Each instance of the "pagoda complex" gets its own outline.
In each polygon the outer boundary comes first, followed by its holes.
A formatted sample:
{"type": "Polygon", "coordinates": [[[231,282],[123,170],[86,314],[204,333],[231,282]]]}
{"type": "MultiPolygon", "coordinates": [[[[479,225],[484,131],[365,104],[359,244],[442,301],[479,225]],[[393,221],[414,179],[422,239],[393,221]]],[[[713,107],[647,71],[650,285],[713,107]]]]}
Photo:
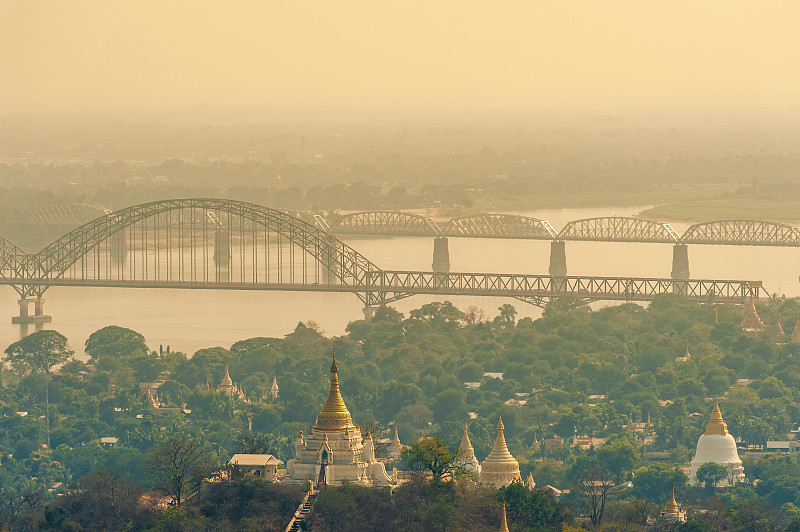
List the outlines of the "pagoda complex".
{"type": "Polygon", "coordinates": [[[312,481],[319,485],[338,485],[345,480],[363,485],[389,486],[391,481],[385,470],[384,464],[376,460],[372,438],[368,435],[366,439],[362,438],[360,430],[354,423],[340,392],[338,376],[338,367],[334,356],[331,368],[331,380],[329,394],[319,414],[315,424],[305,439],[301,430],[295,443],[295,457],[287,462],[287,470],[290,481],[312,481]]]}
{"type": "Polygon", "coordinates": [[[508,486],[515,480],[521,481],[521,476],[518,462],[511,454],[508,449],[504,436],[504,426],[500,417],[497,427],[497,436],[492,450],[481,466],[479,481],[480,484],[495,487],[508,486]]]}
{"type": "Polygon", "coordinates": [[[717,399],[715,397],[711,418],[703,435],[699,437],[696,453],[689,470],[689,479],[692,484],[697,484],[696,474],[698,470],[704,463],[711,462],[723,465],[728,471],[728,477],[721,482],[720,486],[728,486],[745,480],[742,463],[739,458],[734,437],[727,431],[727,425],[723,420],[717,399]]]}

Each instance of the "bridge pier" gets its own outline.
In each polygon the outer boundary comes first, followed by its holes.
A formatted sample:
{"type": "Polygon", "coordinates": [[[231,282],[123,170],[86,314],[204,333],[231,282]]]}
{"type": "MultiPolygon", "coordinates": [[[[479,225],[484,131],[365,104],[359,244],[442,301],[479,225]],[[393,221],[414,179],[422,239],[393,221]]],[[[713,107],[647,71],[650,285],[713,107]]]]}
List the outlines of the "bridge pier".
{"type": "Polygon", "coordinates": [[[436,286],[447,286],[448,282],[448,275],[450,271],[450,265],[448,239],[447,237],[434,237],[434,247],[432,269],[435,274],[442,274],[435,276],[435,282],[436,286]]]}
{"type": "Polygon", "coordinates": [[[43,313],[44,298],[39,297],[37,298],[23,298],[18,300],[19,308],[20,306],[19,316],[12,317],[12,323],[17,324],[35,324],[48,323],[52,321],[52,317],[43,313]],[[29,307],[30,303],[34,303],[34,315],[29,315],[29,307]]]}
{"type": "Polygon", "coordinates": [[[565,247],[565,241],[555,240],[551,242],[551,248],[549,272],[551,277],[566,277],[567,273],[567,267],[565,247]]]}
{"type": "Polygon", "coordinates": [[[370,307],[371,306],[367,306],[363,308],[364,320],[368,322],[372,320],[377,311],[379,307],[374,306],[370,307]]]}
{"type": "Polygon", "coordinates": [[[689,279],[690,275],[689,267],[688,248],[686,244],[675,244],[673,247],[673,256],[671,278],[674,280],[685,280],[689,279]]]}

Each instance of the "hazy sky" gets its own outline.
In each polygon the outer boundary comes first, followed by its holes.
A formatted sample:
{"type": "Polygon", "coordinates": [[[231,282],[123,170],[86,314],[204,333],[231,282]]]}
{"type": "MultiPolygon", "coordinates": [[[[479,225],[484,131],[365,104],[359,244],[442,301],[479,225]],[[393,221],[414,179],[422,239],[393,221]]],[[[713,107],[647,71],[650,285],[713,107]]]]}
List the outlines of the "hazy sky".
{"type": "Polygon", "coordinates": [[[800,1],[657,0],[362,1],[214,1],[140,0],[134,1],[0,0],[0,55],[3,73],[0,85],[0,113],[61,109],[186,107],[191,105],[277,107],[357,106],[411,108],[517,108],[584,107],[612,110],[616,107],[726,106],[765,107],[797,106],[800,93],[800,1]]]}

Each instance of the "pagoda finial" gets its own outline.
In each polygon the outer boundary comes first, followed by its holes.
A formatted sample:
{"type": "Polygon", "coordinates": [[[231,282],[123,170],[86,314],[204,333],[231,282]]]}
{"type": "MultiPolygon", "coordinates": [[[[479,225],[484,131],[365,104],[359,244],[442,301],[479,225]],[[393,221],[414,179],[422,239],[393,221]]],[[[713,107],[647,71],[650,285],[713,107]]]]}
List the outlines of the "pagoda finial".
{"type": "Polygon", "coordinates": [[[232,380],[229,374],[229,367],[227,363],[226,362],[225,370],[225,374],[220,384],[220,386],[224,386],[231,387],[233,386],[232,380]]]}
{"type": "Polygon", "coordinates": [[[724,421],[718,405],[718,400],[715,395],[714,401],[714,405],[709,423],[707,425],[704,435],[719,435],[724,436],[728,434],[727,425],[724,421]]]}
{"type": "Polygon", "coordinates": [[[334,353],[331,369],[331,378],[329,394],[322,409],[319,414],[314,429],[325,430],[346,430],[355,429],[351,416],[341,395],[338,377],[338,369],[334,353]]]}
{"type": "Polygon", "coordinates": [[[503,510],[502,512],[502,516],[500,532],[509,532],[509,529],[507,523],[506,506],[504,500],[502,508],[503,510]]]}
{"type": "Polygon", "coordinates": [[[675,498],[674,482],[671,489],[671,497],[666,506],[664,512],[668,514],[672,514],[674,515],[679,513],[679,508],[675,498]]]}
{"type": "Polygon", "coordinates": [[[335,347],[333,351],[332,363],[330,371],[332,373],[338,373],[339,370],[336,362],[335,355],[335,347]]]}

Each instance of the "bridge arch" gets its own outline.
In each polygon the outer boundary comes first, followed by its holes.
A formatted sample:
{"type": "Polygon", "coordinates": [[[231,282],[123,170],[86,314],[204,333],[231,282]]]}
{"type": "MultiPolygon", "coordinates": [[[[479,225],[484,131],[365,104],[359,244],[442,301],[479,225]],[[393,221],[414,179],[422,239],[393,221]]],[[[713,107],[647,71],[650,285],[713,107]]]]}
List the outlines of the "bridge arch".
{"type": "Polygon", "coordinates": [[[698,223],[689,227],[681,237],[681,243],[688,244],[754,245],[767,246],[800,246],[800,229],[787,224],[756,220],[723,220],[717,221],[698,223]]]}
{"type": "Polygon", "coordinates": [[[233,288],[250,284],[322,283],[341,286],[362,285],[367,272],[379,269],[362,255],[333,236],[306,222],[284,212],[241,201],[210,199],[174,199],[147,203],[126,208],[103,215],[69,232],[34,255],[29,255],[25,277],[32,279],[88,279],[131,286],[145,286],[149,283],[223,283],[233,288]]]}
{"type": "Polygon", "coordinates": [[[443,232],[449,236],[489,237],[494,238],[537,239],[553,240],[557,238],[557,234],[549,222],[534,218],[517,215],[501,214],[482,214],[451,219],[443,228],[443,232]]]}
{"type": "Polygon", "coordinates": [[[572,221],[566,224],[558,234],[559,240],[599,241],[632,242],[678,243],[680,239],[679,235],[675,232],[669,224],[645,219],[629,217],[597,217],[572,221]]]}
{"type": "Polygon", "coordinates": [[[366,211],[348,214],[343,216],[337,221],[331,224],[330,231],[335,234],[377,234],[419,236],[438,236],[442,231],[434,220],[417,214],[394,211],[366,211]]]}

